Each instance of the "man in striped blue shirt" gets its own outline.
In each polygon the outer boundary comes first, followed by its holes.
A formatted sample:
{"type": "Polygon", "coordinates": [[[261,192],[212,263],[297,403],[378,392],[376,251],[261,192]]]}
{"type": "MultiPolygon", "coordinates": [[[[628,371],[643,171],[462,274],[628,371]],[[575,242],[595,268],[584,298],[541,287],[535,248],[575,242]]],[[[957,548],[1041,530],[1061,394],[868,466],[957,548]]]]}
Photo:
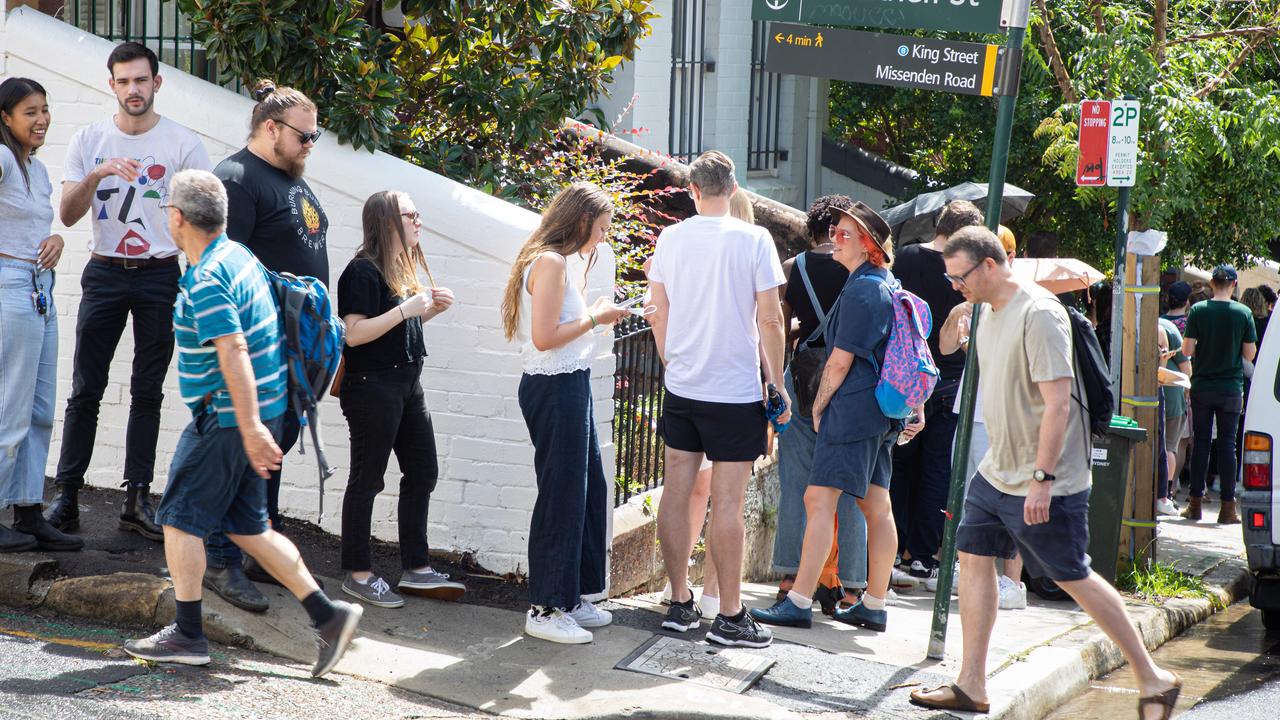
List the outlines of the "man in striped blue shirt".
{"type": "Polygon", "coordinates": [[[320,653],[312,674],[319,678],[335,666],[351,640],[362,612],[361,607],[327,598],[305,566],[296,546],[268,525],[266,479],[280,464],[282,453],[277,443],[286,406],[287,375],[282,359],[279,318],[266,271],[248,249],[225,236],[227,196],[223,185],[211,172],[191,170],[178,173],[171,181],[167,211],[170,233],[190,264],[181,282],[174,313],[175,336],[179,354],[179,386],[183,401],[194,415],[179,441],[155,521],[163,527],[166,557],[175,588],[176,622],[150,637],[125,643],[124,649],[133,656],[150,661],[203,665],[211,662],[202,626],[201,595],[205,563],[204,538],[219,530],[262,565],[302,602],[320,637],[320,653]]]}

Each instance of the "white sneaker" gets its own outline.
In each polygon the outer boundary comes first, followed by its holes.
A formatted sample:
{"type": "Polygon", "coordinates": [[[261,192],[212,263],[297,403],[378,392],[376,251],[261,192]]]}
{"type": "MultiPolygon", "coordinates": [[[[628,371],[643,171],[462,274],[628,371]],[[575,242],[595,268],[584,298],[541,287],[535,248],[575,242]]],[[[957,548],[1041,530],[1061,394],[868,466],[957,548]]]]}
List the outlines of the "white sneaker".
{"type": "Polygon", "coordinates": [[[714,620],[720,609],[720,602],[718,597],[714,597],[703,594],[698,604],[701,610],[702,618],[710,620],[714,620]]]}
{"type": "Polygon", "coordinates": [[[584,598],[577,607],[569,612],[568,616],[574,620],[580,628],[597,628],[609,625],[613,621],[611,612],[600,609],[584,598]]]}
{"type": "MultiPolygon", "coordinates": [[[[936,592],[939,582],[939,567],[933,567],[926,582],[926,587],[929,592],[936,592]]],[[[959,580],[959,570],[958,563],[955,567],[952,578],[951,594],[958,596],[959,580]]]]}
{"type": "Polygon", "coordinates": [[[913,590],[918,588],[919,584],[919,580],[895,566],[891,572],[891,580],[890,585],[894,588],[900,588],[906,590],[913,590]]]}
{"type": "Polygon", "coordinates": [[[1162,498],[1155,503],[1155,508],[1158,515],[1171,516],[1175,516],[1179,515],[1179,509],[1175,503],[1168,498],[1162,498]]]}
{"type": "Polygon", "coordinates": [[[1002,574],[998,578],[999,610],[1023,609],[1027,607],[1027,589],[1024,583],[1016,582],[1011,578],[1002,574]]]}
{"type": "Polygon", "coordinates": [[[672,587],[670,582],[668,580],[663,589],[660,598],[660,603],[663,605],[670,605],[672,594],[672,587]]]}
{"type": "Polygon", "coordinates": [[[533,637],[553,642],[568,644],[584,644],[592,641],[593,637],[591,632],[582,628],[571,616],[558,609],[540,612],[531,608],[526,615],[525,633],[533,637]]]}
{"type": "Polygon", "coordinates": [[[891,586],[885,599],[886,606],[895,606],[900,604],[899,596],[891,586]]]}

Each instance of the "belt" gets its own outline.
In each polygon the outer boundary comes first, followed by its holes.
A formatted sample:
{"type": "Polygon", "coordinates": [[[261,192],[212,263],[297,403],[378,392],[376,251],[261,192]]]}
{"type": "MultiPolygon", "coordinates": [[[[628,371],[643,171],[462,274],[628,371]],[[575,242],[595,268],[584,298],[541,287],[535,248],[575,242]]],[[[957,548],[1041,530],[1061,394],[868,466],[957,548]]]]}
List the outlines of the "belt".
{"type": "Polygon", "coordinates": [[[153,257],[127,258],[107,256],[93,253],[90,258],[97,262],[113,265],[129,269],[141,269],[178,264],[178,255],[159,258],[153,257]]]}

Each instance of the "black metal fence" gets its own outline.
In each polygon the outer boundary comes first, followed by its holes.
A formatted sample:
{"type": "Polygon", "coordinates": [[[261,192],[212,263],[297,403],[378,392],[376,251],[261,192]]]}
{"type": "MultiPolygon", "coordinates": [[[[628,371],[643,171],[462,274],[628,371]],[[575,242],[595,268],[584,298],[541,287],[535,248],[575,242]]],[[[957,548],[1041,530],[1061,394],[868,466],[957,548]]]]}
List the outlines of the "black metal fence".
{"type": "Polygon", "coordinates": [[[781,98],[781,75],[767,72],[765,68],[768,28],[768,23],[758,21],[753,23],[753,33],[750,80],[750,99],[748,121],[748,170],[776,170],[779,160],[785,160],[785,153],[779,146],[781,98]]]}
{"type": "Polygon", "coordinates": [[[669,125],[669,154],[683,162],[690,162],[702,152],[705,71],[714,64],[706,58],[705,47],[706,25],[706,0],[674,0],[672,11],[672,70],[670,84],[669,125]]]}
{"type": "Polygon", "coordinates": [[[664,446],[657,433],[657,422],[663,407],[663,368],[650,327],[642,318],[631,317],[617,325],[615,332],[614,350],[617,362],[615,377],[613,436],[616,451],[615,506],[620,506],[633,496],[655,488],[661,484],[664,446]]]}

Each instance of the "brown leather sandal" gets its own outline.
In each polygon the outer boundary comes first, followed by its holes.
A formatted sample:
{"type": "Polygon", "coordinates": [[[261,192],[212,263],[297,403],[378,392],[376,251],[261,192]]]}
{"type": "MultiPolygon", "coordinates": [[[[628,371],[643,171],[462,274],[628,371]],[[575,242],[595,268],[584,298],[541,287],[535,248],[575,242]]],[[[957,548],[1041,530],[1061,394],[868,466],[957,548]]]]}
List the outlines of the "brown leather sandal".
{"type": "Polygon", "coordinates": [[[953,683],[931,688],[911,692],[910,702],[918,706],[931,709],[948,710],[955,710],[988,714],[990,707],[988,702],[977,703],[953,683]],[[950,690],[953,698],[938,700],[923,697],[922,693],[932,693],[944,689],[950,690]]]}
{"type": "Polygon", "coordinates": [[[1173,687],[1159,694],[1140,698],[1138,702],[1138,712],[1139,720],[1145,720],[1144,710],[1147,706],[1152,705],[1162,706],[1163,714],[1159,716],[1160,720],[1167,720],[1171,718],[1182,687],[1182,679],[1174,672],[1175,683],[1173,687]]]}

